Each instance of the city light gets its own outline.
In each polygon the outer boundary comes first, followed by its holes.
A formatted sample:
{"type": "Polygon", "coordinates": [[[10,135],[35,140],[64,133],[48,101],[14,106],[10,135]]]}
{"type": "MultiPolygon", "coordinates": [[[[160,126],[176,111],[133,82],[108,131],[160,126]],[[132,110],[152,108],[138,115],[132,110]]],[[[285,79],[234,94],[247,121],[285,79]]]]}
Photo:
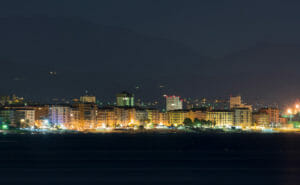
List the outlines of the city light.
{"type": "MultiPolygon", "coordinates": [[[[200,99],[194,100],[195,104],[203,106],[195,109],[191,106],[184,105],[193,101],[187,98],[180,99],[179,95],[164,96],[166,100],[162,109],[149,107],[154,105],[153,103],[141,104],[134,106],[134,95],[127,92],[123,92],[116,95],[116,99],[119,103],[113,103],[108,107],[97,105],[95,96],[83,96],[79,99],[71,103],[61,105],[57,104],[33,106],[29,105],[17,107],[5,107],[0,112],[0,121],[7,119],[14,127],[18,126],[21,129],[28,129],[34,131],[41,129],[54,131],[58,130],[62,130],[66,131],[70,130],[83,131],[112,131],[115,129],[131,130],[153,129],[157,130],[162,129],[178,129],[185,130],[210,129],[237,130],[253,130],[257,131],[270,128],[274,129],[293,128],[298,129],[300,127],[297,121],[297,115],[300,111],[300,104],[296,103],[283,111],[278,108],[268,107],[253,110],[252,106],[243,102],[241,96],[233,96],[229,97],[229,105],[222,109],[214,108],[221,103],[226,102],[225,100],[214,99],[210,100],[202,98],[201,102],[209,105],[205,106],[198,103],[200,99]]],[[[158,102],[156,105],[160,106],[158,102]]]]}

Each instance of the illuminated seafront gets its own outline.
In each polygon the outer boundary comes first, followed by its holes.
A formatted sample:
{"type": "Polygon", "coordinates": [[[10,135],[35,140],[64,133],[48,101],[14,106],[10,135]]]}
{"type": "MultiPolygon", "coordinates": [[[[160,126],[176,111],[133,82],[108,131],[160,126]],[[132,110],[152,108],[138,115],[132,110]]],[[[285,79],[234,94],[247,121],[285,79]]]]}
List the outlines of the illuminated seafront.
{"type": "Polygon", "coordinates": [[[300,133],[300,129],[293,129],[295,128],[290,129],[286,128],[268,129],[269,128],[264,129],[258,128],[260,129],[226,129],[208,128],[194,129],[186,128],[174,129],[176,128],[170,129],[134,129],[130,128],[128,129],[91,129],[82,131],[70,130],[59,130],[37,129],[28,129],[6,130],[0,130],[0,134],[56,134],[108,134],[113,133],[136,134],[150,134],[148,133],[155,134],[186,134],[193,133],[191,134],[212,133],[218,134],[227,133],[261,133],[263,134],[268,133],[272,134],[273,133],[300,133]]]}

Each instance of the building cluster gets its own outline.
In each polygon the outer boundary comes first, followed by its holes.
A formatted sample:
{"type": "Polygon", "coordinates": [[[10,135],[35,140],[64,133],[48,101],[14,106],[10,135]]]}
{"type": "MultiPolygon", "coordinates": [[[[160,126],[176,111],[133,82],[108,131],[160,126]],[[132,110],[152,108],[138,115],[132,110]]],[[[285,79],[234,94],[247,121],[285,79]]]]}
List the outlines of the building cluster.
{"type": "Polygon", "coordinates": [[[31,105],[18,105],[4,104],[0,110],[0,128],[4,129],[9,127],[14,128],[63,129],[83,131],[83,130],[113,128],[126,128],[147,127],[151,128],[158,127],[175,127],[183,125],[186,119],[212,122],[211,126],[218,127],[239,127],[243,128],[260,127],[268,128],[269,127],[284,127],[287,123],[287,118],[280,117],[279,108],[263,108],[257,111],[253,112],[251,105],[243,104],[240,96],[230,97],[228,109],[215,109],[211,107],[204,107],[183,109],[183,100],[178,96],[165,96],[166,104],[165,112],[155,108],[148,108],[137,106],[134,101],[134,95],[127,92],[123,92],[116,95],[116,106],[98,106],[96,103],[96,97],[87,95],[81,97],[75,101],[69,104],[31,105]]]}

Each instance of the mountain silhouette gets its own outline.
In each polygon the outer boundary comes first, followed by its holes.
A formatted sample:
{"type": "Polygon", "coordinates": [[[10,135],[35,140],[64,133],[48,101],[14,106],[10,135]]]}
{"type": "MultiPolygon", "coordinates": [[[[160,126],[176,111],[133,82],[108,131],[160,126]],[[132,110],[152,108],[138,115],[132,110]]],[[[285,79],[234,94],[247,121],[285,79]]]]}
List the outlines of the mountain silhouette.
{"type": "MultiPolygon", "coordinates": [[[[107,90],[111,93],[123,88],[131,88],[137,84],[142,86],[144,91],[150,90],[157,87],[161,84],[167,85],[168,89],[175,89],[179,87],[190,74],[200,76],[205,74],[212,61],[209,57],[204,57],[200,55],[192,49],[178,42],[165,39],[149,37],[123,28],[111,27],[95,24],[75,18],[57,18],[42,16],[34,16],[30,17],[5,17],[0,18],[1,29],[0,30],[0,56],[15,64],[11,66],[18,66],[19,70],[10,69],[1,75],[5,77],[12,76],[5,73],[17,73],[23,83],[17,86],[12,86],[11,81],[2,79],[10,89],[26,89],[33,94],[35,93],[34,89],[39,88],[40,93],[50,94],[50,92],[58,96],[63,94],[81,90],[86,88],[90,88],[101,91],[107,90]],[[55,71],[57,74],[52,83],[47,80],[49,71],[55,71]],[[58,93],[58,88],[62,88],[63,92],[58,93]]],[[[19,77],[11,77],[18,79],[19,77]]]]}

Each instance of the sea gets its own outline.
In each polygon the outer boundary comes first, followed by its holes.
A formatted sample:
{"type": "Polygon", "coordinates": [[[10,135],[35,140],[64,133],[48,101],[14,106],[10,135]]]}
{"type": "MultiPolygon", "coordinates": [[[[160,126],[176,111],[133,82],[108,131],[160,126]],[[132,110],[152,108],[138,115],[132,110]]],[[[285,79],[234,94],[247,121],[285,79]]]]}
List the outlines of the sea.
{"type": "Polygon", "coordinates": [[[0,185],[14,184],[19,185],[32,185],[39,184],[60,185],[122,184],[139,185],[143,184],[156,185],[160,184],[169,185],[251,185],[295,185],[300,184],[300,133],[253,133],[201,132],[197,133],[179,132],[118,132],[116,133],[16,133],[0,133],[0,185]]]}

